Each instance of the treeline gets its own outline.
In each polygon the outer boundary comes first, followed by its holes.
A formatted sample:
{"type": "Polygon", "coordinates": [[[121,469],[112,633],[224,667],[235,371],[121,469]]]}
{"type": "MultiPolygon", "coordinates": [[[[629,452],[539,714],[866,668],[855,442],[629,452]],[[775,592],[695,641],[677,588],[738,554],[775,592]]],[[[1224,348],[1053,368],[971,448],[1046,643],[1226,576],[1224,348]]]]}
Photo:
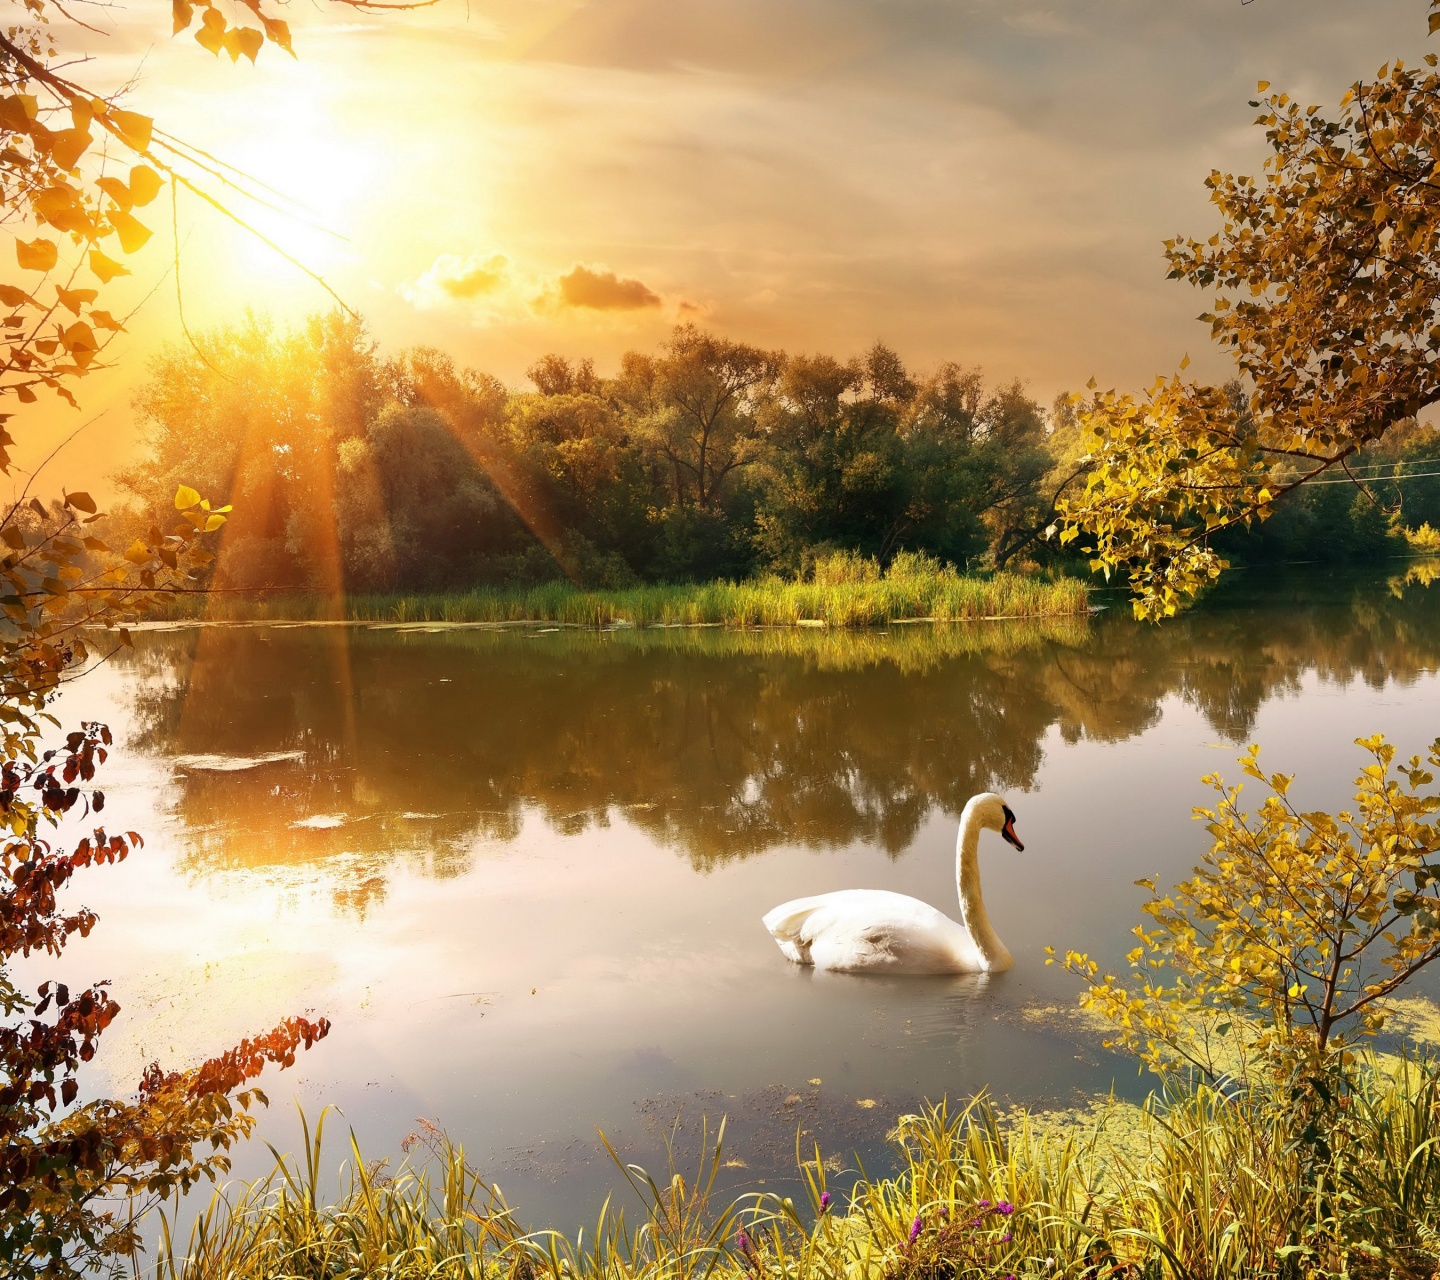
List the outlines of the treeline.
{"type": "Polygon", "coordinates": [[[545,355],[528,372],[534,390],[514,390],[429,348],[383,357],[358,321],[333,313],[287,333],[254,316],[159,356],[135,403],[146,430],[148,456],[118,479],[139,503],[138,519],[171,524],[170,500],[181,483],[235,508],[217,569],[228,585],[359,591],[430,591],[565,578],[589,586],[744,577],[765,569],[802,576],[819,556],[842,550],[888,564],[901,552],[919,552],[959,566],[1002,565],[1041,553],[1055,493],[1073,472],[1079,432],[1063,414],[1059,426],[1017,383],[989,388],[978,372],[950,363],[919,377],[883,344],[850,362],[762,349],[681,326],[656,353],[629,352],[614,377],[600,377],[590,362],[545,355]]]}
{"type": "MultiPolygon", "coordinates": [[[[1345,465],[1282,496],[1265,522],[1230,529],[1212,540],[1217,550],[1236,563],[1271,563],[1305,561],[1364,563],[1405,554],[1413,544],[1427,551],[1440,550],[1440,533],[1418,539],[1412,535],[1425,528],[1440,532],[1440,458],[1440,431],[1409,418],[1392,426],[1383,439],[1354,455],[1345,465]]],[[[1241,384],[1235,380],[1226,387],[1238,409],[1245,402],[1241,384]]]]}

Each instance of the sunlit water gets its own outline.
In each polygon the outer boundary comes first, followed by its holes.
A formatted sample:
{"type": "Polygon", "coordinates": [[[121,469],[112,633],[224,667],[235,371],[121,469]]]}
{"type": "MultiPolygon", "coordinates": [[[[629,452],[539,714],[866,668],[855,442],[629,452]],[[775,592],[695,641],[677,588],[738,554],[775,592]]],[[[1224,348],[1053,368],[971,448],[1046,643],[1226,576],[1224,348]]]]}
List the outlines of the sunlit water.
{"type": "MultiPolygon", "coordinates": [[[[1238,778],[1237,748],[1259,740],[1272,767],[1298,772],[1301,802],[1340,808],[1360,760],[1350,740],[1381,729],[1412,753],[1440,734],[1440,586],[1308,576],[1244,579],[1204,609],[1160,629],[1134,624],[1120,607],[1087,622],[1037,627],[893,628],[887,633],[667,631],[596,633],[425,628],[187,628],[143,633],[133,653],[91,672],[66,696],[62,717],[108,719],[121,744],[109,769],[107,821],[143,832],[146,848],[125,866],[89,874],[78,893],[102,922],[65,960],[70,978],[110,977],[125,1012],[105,1039],[93,1087],[129,1092],[146,1062],[191,1063],[296,1011],[324,1012],[335,1030],[290,1072],[266,1074],[272,1106],[259,1131],[283,1148],[296,1142],[295,1107],[338,1106],[369,1156],[393,1155],[421,1116],[443,1125],[531,1223],[573,1227],[592,1218],[613,1173],[596,1131],[641,1163],[662,1164],[662,1138],[680,1115],[682,1152],[693,1149],[701,1117],[730,1116],[728,1185],[778,1185],[793,1171],[797,1133],[843,1159],[882,1163],[885,1128],[919,1100],[989,1089],[1001,1099],[1054,1105],[1094,1091],[1140,1089],[1133,1068],[1049,1011],[1074,1004],[1075,982],[1043,962],[1046,944],[1118,958],[1138,917],[1138,876],[1182,877],[1205,846],[1190,809],[1208,797],[1199,777],[1216,769],[1238,778]],[[988,910],[1017,967],[999,977],[877,979],[809,973],[787,965],[759,922],[767,908],[799,894],[849,887],[897,889],[953,912],[956,817],[973,791],[1000,789],[1016,812],[1023,854],[986,835],[980,860],[988,910]]],[[[258,1141],[239,1154],[237,1173],[259,1173],[269,1160],[258,1141]]],[[[336,1167],[346,1154],[339,1130],[329,1146],[336,1167]]]]}

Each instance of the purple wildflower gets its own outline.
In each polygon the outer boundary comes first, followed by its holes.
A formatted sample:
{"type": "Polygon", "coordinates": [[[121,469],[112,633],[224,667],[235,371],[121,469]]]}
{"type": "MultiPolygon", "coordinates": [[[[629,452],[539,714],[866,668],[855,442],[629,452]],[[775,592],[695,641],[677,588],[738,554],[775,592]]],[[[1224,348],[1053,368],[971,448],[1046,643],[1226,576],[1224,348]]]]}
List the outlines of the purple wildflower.
{"type": "Polygon", "coordinates": [[[948,1206],[941,1205],[938,1210],[938,1213],[941,1218],[948,1218],[950,1212],[948,1206]]]}
{"type": "Polygon", "coordinates": [[[1012,1241],[1013,1237],[1013,1233],[1007,1231],[1000,1239],[1000,1243],[1008,1243],[1012,1241]]]}
{"type": "Polygon", "coordinates": [[[750,1246],[750,1242],[749,1238],[743,1229],[739,1229],[736,1235],[736,1245],[743,1253],[748,1253],[750,1246]]]}
{"type": "Polygon", "coordinates": [[[989,1208],[992,1202],[987,1199],[978,1201],[978,1207],[982,1209],[989,1208]]]}
{"type": "Polygon", "coordinates": [[[923,1216],[917,1215],[913,1222],[909,1233],[908,1242],[912,1246],[921,1233],[923,1228],[923,1216]]]}
{"type": "Polygon", "coordinates": [[[822,1214],[826,1212],[830,1206],[831,1200],[830,1193],[827,1191],[822,1193],[819,1203],[819,1209],[822,1214]]]}
{"type": "Polygon", "coordinates": [[[1014,1205],[1007,1201],[1002,1201],[996,1204],[996,1209],[1001,1215],[1008,1216],[1014,1213],[1014,1205]]]}

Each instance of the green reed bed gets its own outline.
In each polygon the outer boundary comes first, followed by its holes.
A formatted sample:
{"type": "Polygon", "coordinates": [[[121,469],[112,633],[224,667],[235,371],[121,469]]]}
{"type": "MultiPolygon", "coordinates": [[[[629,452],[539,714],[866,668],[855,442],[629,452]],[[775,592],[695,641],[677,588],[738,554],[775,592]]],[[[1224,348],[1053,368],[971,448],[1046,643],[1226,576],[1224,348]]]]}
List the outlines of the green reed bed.
{"type": "Polygon", "coordinates": [[[582,627],[634,626],[865,627],[914,620],[950,622],[1000,618],[1020,619],[1080,616],[1088,610],[1087,588],[1076,579],[1035,577],[1005,573],[981,577],[939,572],[930,574],[846,582],[791,581],[773,577],[741,582],[639,586],[607,591],[582,589],[563,582],[511,588],[481,588],[463,594],[350,596],[338,606],[319,597],[291,596],[252,600],[237,596],[214,598],[188,615],[223,621],[344,619],[377,622],[487,623],[543,622],[582,627]]]}
{"type": "Polygon", "coordinates": [[[592,1226],[574,1235],[525,1229],[494,1188],[467,1166],[462,1150],[434,1131],[426,1136],[424,1160],[406,1161],[390,1176],[352,1149],[337,1197],[327,1200],[320,1188],[321,1134],[307,1135],[303,1159],[280,1158],[271,1177],[212,1200],[182,1248],[165,1232],[155,1270],[162,1280],[284,1280],[294,1277],[497,1280],[1047,1280],[1316,1280],[1320,1277],[1429,1278],[1440,1262],[1440,1078],[1433,1066],[1372,1059],[1360,1069],[1319,1145],[1297,1119],[1283,1091],[1271,1097],[1199,1087],[1140,1108],[1116,1105],[1121,1124],[1055,1129],[1023,1113],[1001,1117],[980,1098],[956,1113],[943,1104],[901,1119],[894,1133],[899,1170],[888,1178],[829,1174],[820,1152],[800,1163],[805,1193],[797,1199],[756,1192],[725,1203],[715,1194],[725,1130],[705,1141],[698,1171],[671,1169],[657,1180],[635,1166],[622,1166],[632,1195],[608,1199],[592,1226]]]}

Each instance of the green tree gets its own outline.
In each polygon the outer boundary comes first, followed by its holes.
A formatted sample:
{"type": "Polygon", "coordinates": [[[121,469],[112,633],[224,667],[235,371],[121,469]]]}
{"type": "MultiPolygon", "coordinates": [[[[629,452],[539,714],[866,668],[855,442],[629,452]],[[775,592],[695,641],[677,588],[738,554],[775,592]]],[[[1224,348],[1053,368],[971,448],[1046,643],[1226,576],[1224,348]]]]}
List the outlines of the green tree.
{"type": "Polygon", "coordinates": [[[783,366],[783,355],[706,334],[690,324],[677,327],[658,358],[627,352],[614,391],[647,435],[650,445],[671,475],[675,505],[693,504],[706,511],[717,511],[732,473],[755,462],[759,447],[757,413],[764,394],[775,382],[783,366]]]}
{"type": "Polygon", "coordinates": [[[901,365],[886,348],[876,347],[882,376],[875,378],[860,360],[843,364],[828,356],[791,356],[774,393],[765,404],[766,466],[757,521],[759,545],[773,564],[796,572],[817,547],[838,547],[887,560],[895,549],[894,538],[904,522],[910,487],[904,445],[898,430],[904,395],[912,389],[901,365]]]}
{"type": "Polygon", "coordinates": [[[612,399],[601,394],[601,386],[587,360],[573,376],[559,357],[547,357],[530,372],[541,393],[511,396],[505,418],[506,439],[518,470],[526,476],[531,503],[545,510],[548,524],[560,531],[556,557],[571,579],[596,586],[620,586],[649,569],[656,552],[656,524],[652,516],[652,488],[643,445],[612,399]]]}
{"type": "Polygon", "coordinates": [[[342,580],[334,539],[335,479],[338,451],[346,441],[361,439],[382,402],[382,366],[360,321],[335,311],[292,332],[278,333],[269,322],[251,315],[241,324],[200,335],[196,345],[171,346],[152,362],[151,376],[136,399],[149,457],[117,477],[120,486],[142,499],[144,520],[155,522],[165,494],[188,480],[238,510],[219,560],[219,585],[284,587],[338,591],[342,580]]]}

